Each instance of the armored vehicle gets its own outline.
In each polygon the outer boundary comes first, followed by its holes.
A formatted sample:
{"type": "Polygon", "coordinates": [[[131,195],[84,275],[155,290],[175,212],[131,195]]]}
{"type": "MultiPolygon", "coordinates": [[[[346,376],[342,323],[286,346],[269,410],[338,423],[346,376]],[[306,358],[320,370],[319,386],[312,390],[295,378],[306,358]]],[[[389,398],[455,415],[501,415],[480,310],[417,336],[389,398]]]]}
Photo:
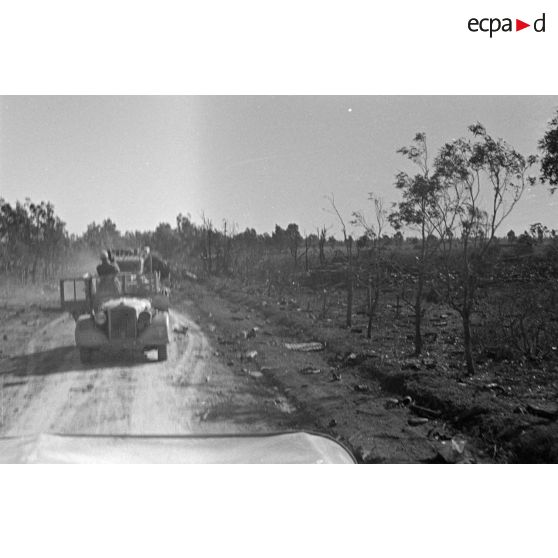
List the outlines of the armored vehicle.
{"type": "Polygon", "coordinates": [[[60,281],[61,308],[72,315],[76,321],[75,341],[80,353],[81,362],[90,362],[96,351],[147,351],[156,349],[159,361],[166,361],[170,339],[169,306],[169,290],[162,288],[158,272],[144,272],[145,254],[139,250],[112,250],[113,256],[121,271],[115,276],[98,277],[87,274],[79,278],[67,278],[60,281]]]}

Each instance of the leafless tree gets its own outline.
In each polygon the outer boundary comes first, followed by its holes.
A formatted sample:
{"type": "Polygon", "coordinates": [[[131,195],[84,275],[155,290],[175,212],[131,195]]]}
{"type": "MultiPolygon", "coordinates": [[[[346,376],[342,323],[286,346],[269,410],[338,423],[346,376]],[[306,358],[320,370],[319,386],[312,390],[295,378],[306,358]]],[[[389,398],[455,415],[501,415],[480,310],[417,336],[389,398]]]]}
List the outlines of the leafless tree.
{"type": "Polygon", "coordinates": [[[205,252],[204,256],[206,272],[208,276],[211,276],[213,272],[213,243],[214,229],[212,221],[202,212],[201,219],[202,217],[202,227],[204,232],[205,240],[205,252]]]}
{"type": "Polygon", "coordinates": [[[353,213],[353,217],[352,224],[362,228],[372,244],[370,252],[372,268],[369,278],[368,293],[368,319],[367,336],[370,340],[372,332],[372,321],[379,303],[382,281],[382,251],[383,233],[387,224],[388,215],[383,198],[370,193],[368,199],[373,205],[373,221],[370,222],[363,211],[357,211],[353,213]]]}
{"type": "Polygon", "coordinates": [[[323,227],[317,229],[318,242],[319,252],[319,262],[322,266],[325,262],[325,247],[327,240],[327,233],[329,229],[325,226],[321,226],[323,227]]]}
{"type": "Polygon", "coordinates": [[[349,329],[352,325],[353,288],[354,288],[352,261],[352,236],[348,235],[345,222],[336,205],[334,196],[332,193],[330,196],[326,196],[333,214],[336,216],[340,224],[346,250],[347,259],[346,270],[347,296],[347,302],[346,325],[349,329]]]}

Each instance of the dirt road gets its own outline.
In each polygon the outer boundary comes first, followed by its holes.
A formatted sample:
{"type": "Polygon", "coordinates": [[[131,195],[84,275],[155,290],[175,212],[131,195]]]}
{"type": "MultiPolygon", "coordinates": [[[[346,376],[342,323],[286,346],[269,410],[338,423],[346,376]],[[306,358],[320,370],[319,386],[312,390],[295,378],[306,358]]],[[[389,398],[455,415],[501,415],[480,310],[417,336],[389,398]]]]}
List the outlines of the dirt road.
{"type": "Polygon", "coordinates": [[[74,344],[74,320],[68,316],[59,316],[35,330],[21,354],[0,360],[0,435],[22,435],[48,432],[102,434],[168,434],[258,432],[301,427],[301,417],[279,387],[264,377],[240,374],[224,363],[199,327],[187,315],[171,312],[173,335],[168,362],[157,363],[155,353],[144,358],[102,357],[88,365],[82,364],[74,344]]]}

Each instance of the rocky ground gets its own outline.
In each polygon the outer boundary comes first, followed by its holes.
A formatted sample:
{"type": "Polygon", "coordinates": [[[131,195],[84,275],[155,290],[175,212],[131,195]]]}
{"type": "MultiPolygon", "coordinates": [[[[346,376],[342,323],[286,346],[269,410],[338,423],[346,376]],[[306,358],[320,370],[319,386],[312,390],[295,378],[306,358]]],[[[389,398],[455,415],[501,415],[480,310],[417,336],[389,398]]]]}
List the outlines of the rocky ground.
{"type": "Polygon", "coordinates": [[[375,321],[371,341],[365,337],[367,316],[356,310],[352,329],[343,328],[343,313],[329,307],[327,317],[320,315],[320,300],[300,293],[278,297],[253,287],[249,288],[230,282],[197,283],[188,281],[176,293],[177,298],[193,301],[198,319],[233,369],[256,378],[272,378],[283,386],[295,405],[304,408],[312,418],[314,428],[327,431],[350,445],[364,462],[558,462],[558,375],[554,363],[513,362],[487,354],[478,358],[476,376],[467,376],[459,342],[459,318],[445,308],[431,314],[425,325],[426,350],[420,359],[412,357],[412,317],[403,311],[398,317],[379,315],[375,321]],[[287,348],[288,343],[318,342],[321,350],[306,352],[287,348]]]}

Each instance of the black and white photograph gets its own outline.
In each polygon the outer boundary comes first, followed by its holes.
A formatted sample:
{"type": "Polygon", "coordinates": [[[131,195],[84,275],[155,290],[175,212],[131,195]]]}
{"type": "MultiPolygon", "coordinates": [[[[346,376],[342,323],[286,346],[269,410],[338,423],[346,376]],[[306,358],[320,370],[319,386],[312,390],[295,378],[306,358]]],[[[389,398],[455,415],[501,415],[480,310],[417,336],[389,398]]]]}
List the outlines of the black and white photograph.
{"type": "Polygon", "coordinates": [[[12,557],[186,556],[259,558],[364,556],[401,557],[547,556],[555,546],[558,444],[558,94],[555,59],[558,48],[553,4],[504,0],[370,2],[366,0],[97,0],[94,4],[72,0],[4,0],[0,12],[0,554],[12,557]]]}
{"type": "Polygon", "coordinates": [[[552,463],[558,462],[558,244],[555,189],[558,182],[558,96],[6,96],[1,99],[0,157],[1,313],[0,460],[9,462],[204,463],[552,463]]]}

